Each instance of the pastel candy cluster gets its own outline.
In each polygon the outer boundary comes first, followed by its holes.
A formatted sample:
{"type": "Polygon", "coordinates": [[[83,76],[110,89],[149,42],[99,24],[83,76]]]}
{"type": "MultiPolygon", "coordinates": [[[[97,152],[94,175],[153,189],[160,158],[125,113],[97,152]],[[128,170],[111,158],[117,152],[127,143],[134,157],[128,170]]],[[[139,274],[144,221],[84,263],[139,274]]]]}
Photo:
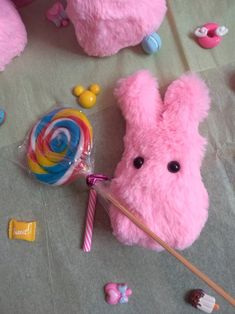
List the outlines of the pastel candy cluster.
{"type": "Polygon", "coordinates": [[[92,128],[88,120],[84,114],[78,110],[71,108],[60,108],[53,111],[42,117],[33,128],[30,134],[27,156],[28,165],[30,170],[36,178],[38,180],[44,183],[52,185],[61,185],[72,182],[74,180],[83,173],[89,173],[90,166],[89,157],[92,146],[92,128]]]}

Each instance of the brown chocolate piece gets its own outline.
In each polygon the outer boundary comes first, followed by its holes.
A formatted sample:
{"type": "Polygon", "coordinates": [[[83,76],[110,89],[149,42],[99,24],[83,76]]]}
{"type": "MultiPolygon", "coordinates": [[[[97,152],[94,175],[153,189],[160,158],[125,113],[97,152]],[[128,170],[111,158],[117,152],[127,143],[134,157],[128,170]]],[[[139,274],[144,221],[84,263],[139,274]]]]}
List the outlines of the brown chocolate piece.
{"type": "Polygon", "coordinates": [[[188,302],[193,306],[196,308],[197,308],[199,304],[200,306],[200,300],[205,294],[203,290],[201,289],[197,289],[193,290],[189,293],[188,298],[188,302]]]}

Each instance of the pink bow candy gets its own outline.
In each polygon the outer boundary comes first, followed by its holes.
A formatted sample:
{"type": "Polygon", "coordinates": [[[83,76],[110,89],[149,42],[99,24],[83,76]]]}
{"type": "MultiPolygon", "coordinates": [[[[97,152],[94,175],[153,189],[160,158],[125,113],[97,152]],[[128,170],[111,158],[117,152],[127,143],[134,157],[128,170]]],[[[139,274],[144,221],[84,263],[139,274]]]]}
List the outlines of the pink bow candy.
{"type": "Polygon", "coordinates": [[[64,8],[61,2],[57,1],[59,2],[55,2],[52,7],[47,10],[46,15],[47,19],[52,22],[58,27],[64,27],[68,25],[69,21],[69,20],[66,13],[64,8]]]}
{"type": "Polygon", "coordinates": [[[128,286],[126,283],[107,283],[104,288],[105,294],[105,298],[107,303],[112,305],[117,304],[123,304],[128,303],[129,299],[129,295],[130,297],[132,295],[132,291],[128,286]]]}

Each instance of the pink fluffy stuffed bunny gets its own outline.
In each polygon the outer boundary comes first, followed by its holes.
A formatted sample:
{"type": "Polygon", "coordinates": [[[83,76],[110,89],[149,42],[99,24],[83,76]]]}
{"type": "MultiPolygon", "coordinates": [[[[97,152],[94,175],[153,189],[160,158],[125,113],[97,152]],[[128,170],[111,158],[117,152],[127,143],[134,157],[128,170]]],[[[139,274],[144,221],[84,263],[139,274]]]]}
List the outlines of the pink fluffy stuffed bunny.
{"type": "Polygon", "coordinates": [[[28,0],[17,0],[13,1],[7,0],[0,0],[0,71],[4,71],[5,67],[14,57],[19,56],[24,49],[26,45],[27,41],[27,36],[25,27],[13,2],[18,6],[22,6],[32,1],[28,0]]]}
{"type": "Polygon", "coordinates": [[[67,13],[75,28],[78,42],[88,55],[101,57],[115,54],[122,48],[139,44],[143,39],[147,35],[158,29],[162,22],[166,12],[166,0],[77,0],[67,0],[67,13]]]}
{"type": "MultiPolygon", "coordinates": [[[[161,238],[174,248],[183,249],[191,245],[199,235],[208,217],[208,195],[201,179],[200,169],[206,141],[198,132],[198,125],[207,115],[210,103],[208,89],[203,81],[193,74],[184,75],[169,86],[167,90],[163,101],[160,96],[157,81],[145,70],[119,81],[115,93],[126,121],[126,134],[124,138],[124,152],[121,160],[117,167],[114,178],[111,183],[111,192],[161,238]]],[[[110,211],[111,222],[115,236],[123,243],[129,245],[135,244],[157,250],[163,249],[134,225],[131,221],[120,213],[115,207],[111,206],[110,211]]]]}

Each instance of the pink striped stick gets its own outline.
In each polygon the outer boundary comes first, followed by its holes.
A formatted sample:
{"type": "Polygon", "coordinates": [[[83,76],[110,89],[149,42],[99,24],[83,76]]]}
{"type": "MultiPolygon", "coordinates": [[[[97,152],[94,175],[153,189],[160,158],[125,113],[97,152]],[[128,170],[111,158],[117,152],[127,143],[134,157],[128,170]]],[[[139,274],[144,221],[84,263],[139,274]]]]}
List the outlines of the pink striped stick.
{"type": "Polygon", "coordinates": [[[86,252],[90,252],[92,243],[93,227],[94,223],[95,211],[97,199],[97,193],[94,189],[90,189],[89,196],[87,211],[86,222],[84,239],[83,246],[83,251],[86,252]]]}

